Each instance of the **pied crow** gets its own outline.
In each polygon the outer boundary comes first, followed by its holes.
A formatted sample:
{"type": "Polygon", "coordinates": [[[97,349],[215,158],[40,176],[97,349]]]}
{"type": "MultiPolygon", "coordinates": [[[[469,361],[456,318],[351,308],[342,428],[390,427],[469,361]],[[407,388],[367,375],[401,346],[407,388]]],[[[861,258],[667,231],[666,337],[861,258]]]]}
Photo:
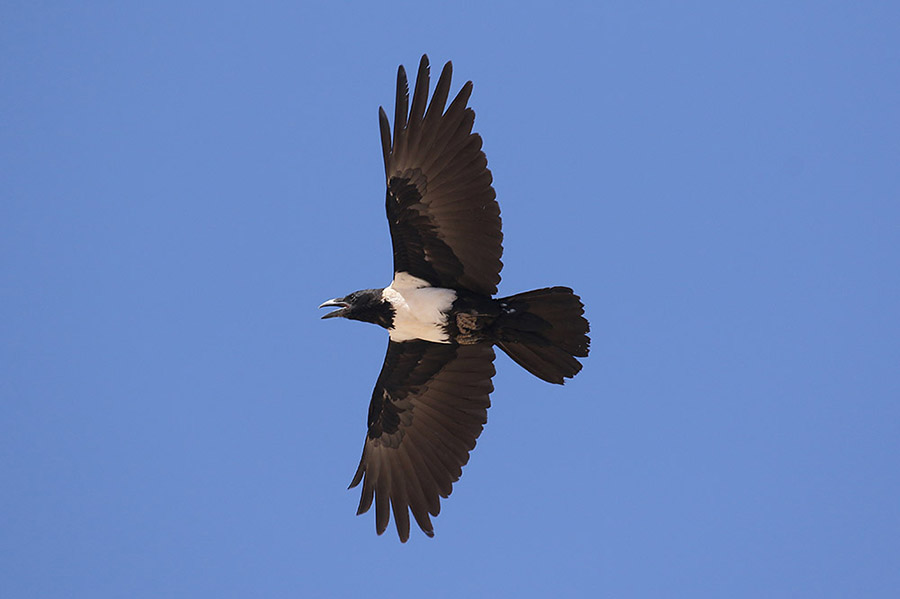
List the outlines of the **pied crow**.
{"type": "Polygon", "coordinates": [[[487,419],[492,383],[495,344],[523,368],[547,382],[561,384],[583,368],[577,359],[589,355],[589,328],[580,299],[568,287],[551,287],[494,299],[500,279],[502,244],[500,212],[480,136],[472,131],[475,113],[467,105],[473,82],[467,82],[447,108],[452,69],[450,61],[444,66],[429,104],[429,61],[424,55],[420,62],[411,104],[404,66],[398,68],[393,134],[383,107],[378,110],[387,188],[386,209],[393,246],[394,278],[387,288],[362,290],[324,302],[320,307],[338,308],[322,318],[342,317],[376,324],[390,331],[387,353],[370,402],[363,455],[349,488],[362,484],[358,514],[366,513],[374,502],[377,534],[385,532],[392,512],[401,542],[409,539],[409,511],[426,536],[434,536],[431,518],[440,512],[440,497],[448,498],[487,419]]]}

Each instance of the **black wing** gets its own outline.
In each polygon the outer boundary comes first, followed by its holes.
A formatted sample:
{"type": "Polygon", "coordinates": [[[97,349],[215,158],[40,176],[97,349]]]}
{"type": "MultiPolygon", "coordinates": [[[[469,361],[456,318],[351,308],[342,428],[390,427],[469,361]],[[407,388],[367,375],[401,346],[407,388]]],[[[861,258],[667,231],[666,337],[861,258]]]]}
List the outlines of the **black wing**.
{"type": "Polygon", "coordinates": [[[392,238],[395,272],[407,272],[438,287],[467,289],[485,295],[495,295],[500,279],[502,242],[500,213],[480,136],[472,131],[474,111],[466,106],[473,84],[467,81],[445,112],[452,70],[450,61],[445,65],[438,80],[430,105],[426,108],[429,84],[429,65],[427,56],[422,56],[410,109],[406,70],[399,66],[393,136],[383,107],[379,111],[382,143],[387,183],[386,209],[392,238]]]}
{"type": "Polygon", "coordinates": [[[492,387],[494,351],[491,344],[468,345],[440,344],[423,341],[394,342],[390,341],[384,364],[374,390],[368,417],[368,431],[361,460],[350,489],[363,482],[358,514],[365,513],[375,503],[377,534],[382,534],[389,524],[391,507],[401,542],[408,540],[410,527],[409,510],[424,533],[433,537],[433,528],[429,515],[438,516],[440,509],[440,497],[448,498],[486,421],[492,387]]]}

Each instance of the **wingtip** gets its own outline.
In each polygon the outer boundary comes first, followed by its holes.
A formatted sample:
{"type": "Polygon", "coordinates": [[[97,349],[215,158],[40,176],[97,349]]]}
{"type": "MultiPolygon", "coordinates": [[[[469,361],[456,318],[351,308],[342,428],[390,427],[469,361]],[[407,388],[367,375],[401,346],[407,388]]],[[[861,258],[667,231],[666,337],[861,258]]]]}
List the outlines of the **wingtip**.
{"type": "Polygon", "coordinates": [[[409,539],[410,534],[408,530],[399,534],[399,538],[400,542],[405,544],[409,539]]]}
{"type": "Polygon", "coordinates": [[[408,95],[408,77],[405,68],[402,64],[398,66],[397,75],[397,89],[395,101],[395,105],[404,97],[408,95]]]}
{"type": "MultiPolygon", "coordinates": [[[[451,60],[449,60],[443,64],[441,76],[444,76],[444,72],[448,76],[452,75],[453,64],[451,60]]],[[[419,69],[425,68],[430,70],[430,60],[428,57],[427,53],[423,53],[422,57],[420,58],[419,69]]]]}

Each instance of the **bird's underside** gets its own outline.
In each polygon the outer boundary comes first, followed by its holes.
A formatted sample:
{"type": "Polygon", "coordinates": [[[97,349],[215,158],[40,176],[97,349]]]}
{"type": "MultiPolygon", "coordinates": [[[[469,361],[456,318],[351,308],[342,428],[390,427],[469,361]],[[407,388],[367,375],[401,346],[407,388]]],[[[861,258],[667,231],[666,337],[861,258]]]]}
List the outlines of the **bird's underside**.
{"type": "Polygon", "coordinates": [[[440,498],[449,496],[486,421],[492,388],[494,344],[535,375],[550,382],[561,383],[582,369],[576,358],[588,356],[588,326],[579,297],[566,287],[546,288],[502,298],[493,298],[500,280],[502,245],[500,213],[479,134],[473,133],[474,113],[467,105],[473,84],[467,82],[447,107],[452,67],[444,65],[429,104],[429,63],[423,55],[410,104],[405,70],[399,67],[393,133],[384,110],[378,111],[387,185],[386,204],[394,258],[394,281],[387,288],[362,290],[322,304],[339,309],[324,317],[338,316],[377,324],[389,330],[390,342],[369,406],[366,438],[360,463],[350,487],[362,485],[358,514],[366,513],[374,503],[378,535],[386,530],[392,511],[401,542],[409,539],[410,513],[425,534],[433,537],[431,517],[440,514],[440,498]]]}

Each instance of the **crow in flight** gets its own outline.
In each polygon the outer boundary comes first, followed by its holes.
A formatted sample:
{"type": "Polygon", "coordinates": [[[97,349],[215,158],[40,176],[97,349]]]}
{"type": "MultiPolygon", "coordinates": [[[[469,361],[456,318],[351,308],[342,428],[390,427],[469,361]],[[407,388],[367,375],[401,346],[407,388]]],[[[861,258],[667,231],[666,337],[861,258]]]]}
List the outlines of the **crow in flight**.
{"type": "Polygon", "coordinates": [[[385,532],[392,512],[401,542],[409,539],[410,511],[424,534],[433,536],[431,517],[440,512],[440,498],[449,496],[487,419],[494,368],[494,344],[531,373],[547,382],[561,384],[582,369],[577,358],[589,355],[589,326],[579,297],[566,287],[546,288],[494,299],[500,279],[502,243],[500,212],[479,134],[473,133],[474,111],[466,105],[473,88],[470,80],[445,110],[453,68],[449,62],[444,66],[429,104],[429,65],[427,56],[421,58],[411,105],[404,66],[398,69],[393,135],[383,107],[378,111],[387,186],[386,207],[393,247],[394,277],[388,288],[362,290],[323,303],[320,307],[338,307],[322,318],[340,317],[377,324],[390,331],[387,353],[371,399],[363,453],[350,489],[363,482],[358,514],[366,513],[374,502],[377,534],[385,532]]]}

